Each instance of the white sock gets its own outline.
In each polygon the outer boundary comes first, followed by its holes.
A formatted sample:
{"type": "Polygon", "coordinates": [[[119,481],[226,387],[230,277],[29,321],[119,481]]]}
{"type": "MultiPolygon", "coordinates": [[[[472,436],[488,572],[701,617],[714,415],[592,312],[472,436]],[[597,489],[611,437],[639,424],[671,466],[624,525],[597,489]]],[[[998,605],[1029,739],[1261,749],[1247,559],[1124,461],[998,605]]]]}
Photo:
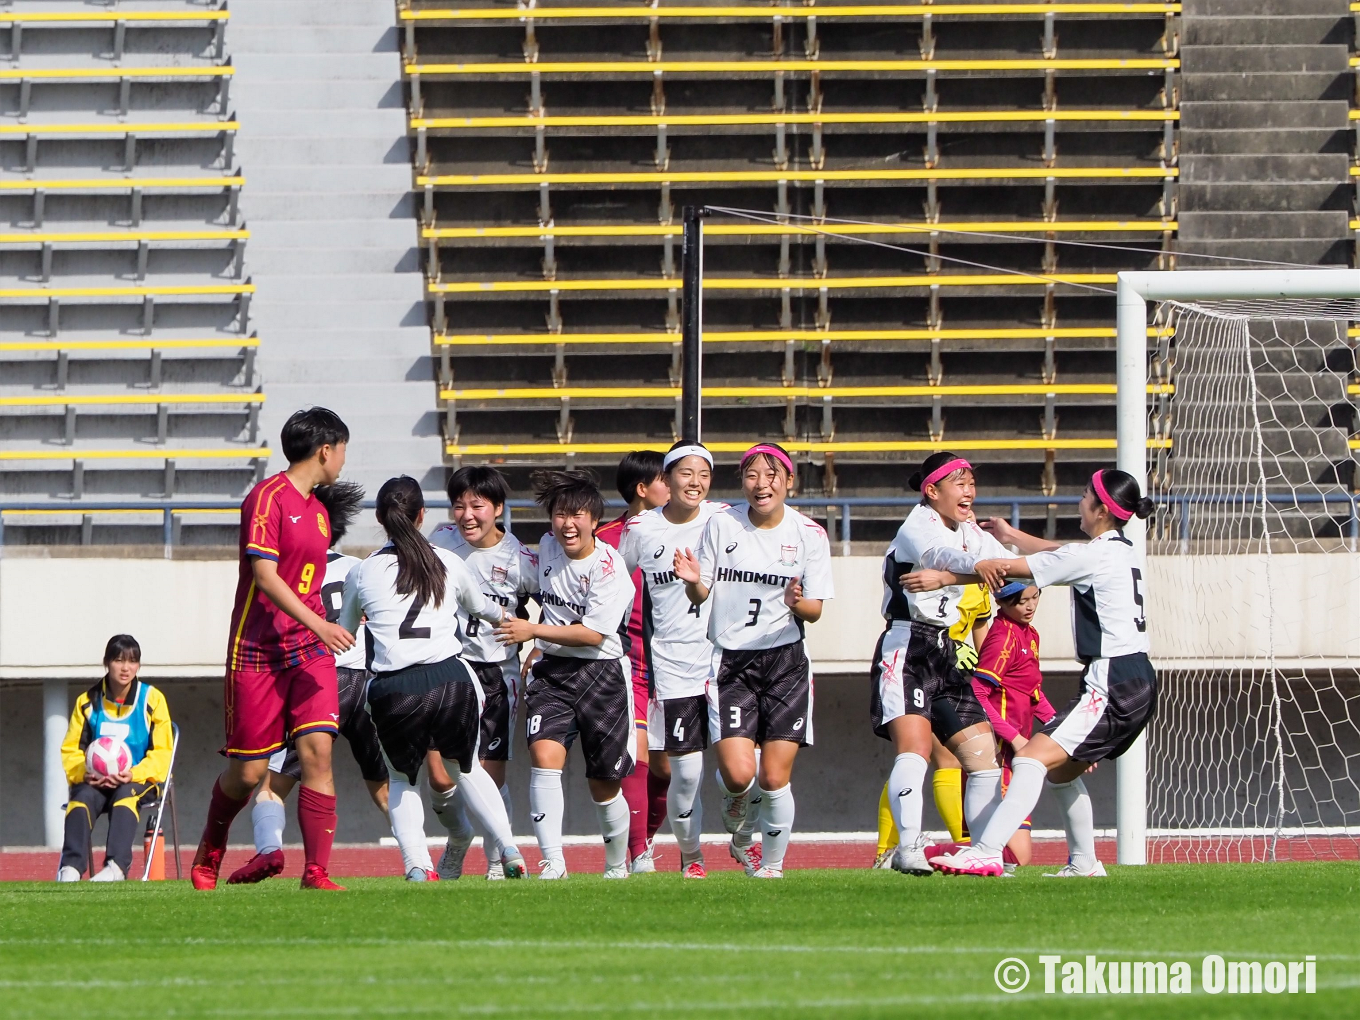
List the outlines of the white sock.
{"type": "Polygon", "coordinates": [[[471,771],[462,775],[457,788],[458,796],[473,821],[485,834],[483,845],[489,862],[501,860],[504,852],[508,850],[518,854],[499,791],[490,775],[475,763],[471,771]]]}
{"type": "Polygon", "coordinates": [[[699,796],[703,769],[703,752],[697,751],[670,757],[671,780],[667,796],[667,814],[671,829],[677,840],[683,861],[687,862],[699,855],[702,826],[702,802],[699,796]]]}
{"type": "Polygon", "coordinates": [[[781,871],[795,816],[795,804],[790,784],[782,788],[773,791],[760,788],[762,803],[760,818],[762,837],[762,866],[781,871]]]}
{"type": "Polygon", "coordinates": [[[563,863],[562,834],[564,803],[562,784],[562,770],[531,768],[531,775],[529,799],[532,824],[537,841],[544,859],[563,863]]]}
{"type": "Polygon", "coordinates": [[[1066,784],[1048,784],[1064,810],[1064,819],[1070,860],[1072,865],[1085,873],[1093,869],[1097,861],[1095,849],[1092,802],[1082,779],[1078,777],[1066,784]]]}
{"type": "Polygon", "coordinates": [[[980,833],[984,831],[996,809],[1000,806],[1003,797],[1002,786],[1002,769],[994,768],[967,773],[963,805],[965,818],[969,833],[980,833]]]}
{"type": "Polygon", "coordinates": [[[764,805],[763,793],[758,786],[754,777],[746,792],[748,806],[745,818],[734,839],[741,846],[748,846],[752,841],[754,835],[761,825],[760,815],[764,805]]]}
{"type": "Polygon", "coordinates": [[[897,755],[888,780],[888,798],[889,808],[900,835],[900,846],[910,847],[919,837],[921,829],[923,804],[923,789],[927,768],[927,760],[916,753],[908,752],[897,755]]]}
{"type": "Polygon", "coordinates": [[[474,830],[467,813],[464,809],[464,800],[458,796],[458,786],[445,791],[431,790],[432,806],[438,820],[448,832],[450,841],[457,842],[470,842],[474,837],[474,830]]]}
{"type": "Polygon", "coordinates": [[[252,808],[252,821],[256,854],[265,854],[281,850],[286,817],[284,803],[271,800],[262,800],[257,798],[252,808]]]}
{"type": "Polygon", "coordinates": [[[507,819],[513,832],[513,815],[512,800],[510,788],[508,782],[500,786],[499,791],[505,810],[507,819]]]}
{"type": "Polygon", "coordinates": [[[606,869],[616,868],[624,866],[627,856],[627,839],[629,831],[630,813],[628,804],[620,790],[612,800],[603,803],[595,802],[601,832],[604,840],[606,869]]]}
{"type": "Polygon", "coordinates": [[[1046,767],[1038,759],[1017,756],[1012,762],[1012,778],[1004,800],[995,810],[981,835],[973,837],[973,845],[980,850],[999,858],[1005,846],[1037,804],[1047,773],[1046,767]]]}
{"type": "Polygon", "coordinates": [[[389,817],[393,834],[397,840],[402,854],[404,872],[409,872],[413,868],[420,868],[427,871],[434,869],[428,849],[424,827],[424,806],[418,789],[412,786],[403,778],[393,775],[389,782],[389,817]]]}

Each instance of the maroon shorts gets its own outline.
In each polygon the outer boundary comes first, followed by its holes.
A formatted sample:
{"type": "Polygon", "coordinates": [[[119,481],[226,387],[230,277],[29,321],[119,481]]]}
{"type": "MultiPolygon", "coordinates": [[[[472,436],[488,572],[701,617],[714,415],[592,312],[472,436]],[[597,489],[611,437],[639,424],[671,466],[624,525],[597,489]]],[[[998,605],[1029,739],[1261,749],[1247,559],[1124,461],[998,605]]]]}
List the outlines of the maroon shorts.
{"type": "Polygon", "coordinates": [[[268,671],[227,671],[224,698],[226,743],[221,752],[225,756],[245,760],[267,758],[284,746],[286,741],[314,732],[338,733],[339,710],[335,659],[326,654],[297,666],[268,671]]]}

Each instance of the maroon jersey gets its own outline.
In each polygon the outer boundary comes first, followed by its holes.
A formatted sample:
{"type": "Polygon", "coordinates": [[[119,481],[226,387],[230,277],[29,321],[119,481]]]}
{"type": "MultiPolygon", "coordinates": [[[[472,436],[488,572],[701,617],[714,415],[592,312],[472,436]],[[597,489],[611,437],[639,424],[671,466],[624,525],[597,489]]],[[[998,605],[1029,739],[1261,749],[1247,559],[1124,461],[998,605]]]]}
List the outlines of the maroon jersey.
{"type": "Polygon", "coordinates": [[[1039,634],[1032,626],[1019,624],[999,612],[979,651],[972,684],[975,693],[985,710],[997,736],[1008,742],[1019,736],[1030,739],[1035,718],[1047,723],[1056,714],[1042,691],[1042,678],[1039,661],[1039,634]]]}
{"type": "MultiPolygon", "coordinates": [[[[643,626],[643,586],[641,569],[633,572],[632,579],[637,592],[627,626],[629,645],[628,652],[632,669],[632,679],[635,684],[646,684],[649,675],[645,656],[643,626]]],[[[598,528],[595,534],[596,539],[618,550],[624,529],[630,515],[626,510],[622,516],[598,528]]]]}
{"type": "Polygon", "coordinates": [[[330,654],[321,639],[283,611],[255,586],[252,560],[257,557],[276,561],[279,577],[291,587],[305,605],[319,616],[326,616],[320,594],[324,582],[331,526],[325,507],[312,494],[304,498],[282,472],[259,483],[246,498],[241,509],[238,586],[231,621],[228,669],[235,671],[267,671],[288,668],[330,654]]]}

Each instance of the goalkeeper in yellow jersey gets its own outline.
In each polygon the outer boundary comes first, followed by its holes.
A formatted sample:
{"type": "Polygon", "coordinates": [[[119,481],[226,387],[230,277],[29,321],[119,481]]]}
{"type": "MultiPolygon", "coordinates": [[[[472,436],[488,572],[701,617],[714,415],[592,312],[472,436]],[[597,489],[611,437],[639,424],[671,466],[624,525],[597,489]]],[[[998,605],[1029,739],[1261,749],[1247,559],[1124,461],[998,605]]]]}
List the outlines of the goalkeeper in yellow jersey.
{"type": "MultiPolygon", "coordinates": [[[[978,659],[978,650],[985,639],[992,612],[991,600],[986,584],[968,585],[958,605],[959,620],[948,632],[955,643],[958,667],[962,675],[971,676],[978,659]]],[[[931,762],[935,769],[932,782],[935,806],[953,841],[961,842],[963,830],[962,768],[956,757],[933,736],[931,762]]],[[[899,834],[889,809],[887,780],[885,781],[878,804],[878,844],[873,868],[890,869],[893,852],[899,841],[899,834]]]]}

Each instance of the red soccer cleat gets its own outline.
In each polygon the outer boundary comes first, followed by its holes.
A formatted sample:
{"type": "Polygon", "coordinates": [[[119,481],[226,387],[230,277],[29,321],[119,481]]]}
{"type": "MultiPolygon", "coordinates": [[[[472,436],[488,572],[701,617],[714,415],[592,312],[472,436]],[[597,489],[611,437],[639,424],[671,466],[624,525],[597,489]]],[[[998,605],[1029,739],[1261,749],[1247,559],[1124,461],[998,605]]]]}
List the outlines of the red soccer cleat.
{"type": "Polygon", "coordinates": [[[702,860],[695,860],[684,867],[682,871],[682,876],[686,879],[702,879],[706,878],[706,870],[702,860]]]}
{"type": "Polygon", "coordinates": [[[190,875],[193,888],[197,890],[213,890],[216,886],[224,850],[220,849],[206,849],[200,845],[190,875]]]}
{"type": "Polygon", "coordinates": [[[285,858],[282,849],[263,854],[256,854],[244,865],[234,871],[227,880],[227,884],[254,884],[280,874],[284,870],[285,858]]]}
{"type": "Polygon", "coordinates": [[[337,884],[330,879],[325,869],[315,864],[308,864],[305,869],[301,881],[300,888],[331,891],[344,891],[344,887],[337,884]]]}

